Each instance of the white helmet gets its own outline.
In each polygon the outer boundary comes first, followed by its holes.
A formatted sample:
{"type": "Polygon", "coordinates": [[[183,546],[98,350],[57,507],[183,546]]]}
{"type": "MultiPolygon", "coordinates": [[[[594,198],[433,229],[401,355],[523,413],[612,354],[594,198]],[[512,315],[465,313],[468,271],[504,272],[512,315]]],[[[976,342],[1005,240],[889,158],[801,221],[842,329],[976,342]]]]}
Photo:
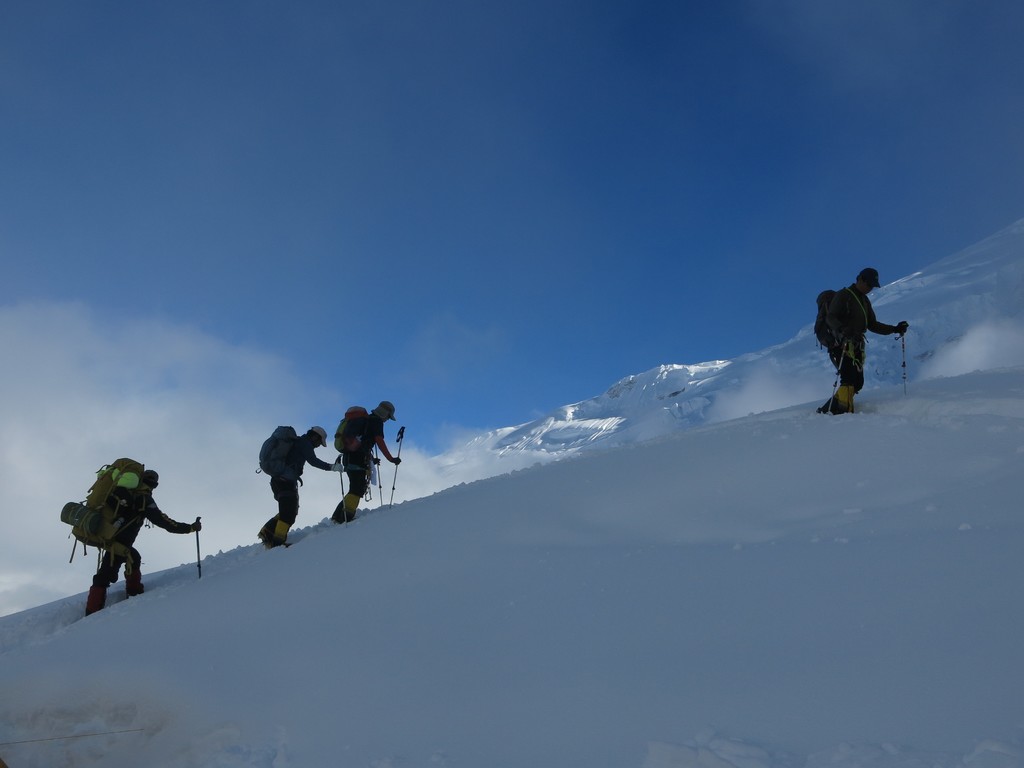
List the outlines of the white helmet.
{"type": "Polygon", "coordinates": [[[395,420],[395,406],[389,401],[383,401],[373,410],[373,414],[385,421],[390,420],[395,420]]]}

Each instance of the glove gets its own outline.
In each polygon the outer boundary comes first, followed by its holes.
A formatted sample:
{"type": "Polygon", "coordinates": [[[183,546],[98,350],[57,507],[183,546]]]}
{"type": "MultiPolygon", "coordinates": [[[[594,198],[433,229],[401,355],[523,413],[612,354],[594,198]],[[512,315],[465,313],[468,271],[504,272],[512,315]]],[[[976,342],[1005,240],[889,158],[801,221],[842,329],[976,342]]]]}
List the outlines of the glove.
{"type": "Polygon", "coordinates": [[[196,532],[201,531],[202,527],[201,521],[197,519],[191,526],[191,531],[196,532]]]}
{"type": "Polygon", "coordinates": [[[396,466],[400,464],[401,463],[401,459],[400,457],[396,457],[391,460],[391,462],[396,466]]]}
{"type": "Polygon", "coordinates": [[[905,334],[909,327],[908,321],[900,321],[896,327],[896,333],[901,336],[905,334]]]}
{"type": "Polygon", "coordinates": [[[372,461],[375,466],[379,466],[380,464],[380,460],[378,457],[374,457],[373,456],[372,461]]]}

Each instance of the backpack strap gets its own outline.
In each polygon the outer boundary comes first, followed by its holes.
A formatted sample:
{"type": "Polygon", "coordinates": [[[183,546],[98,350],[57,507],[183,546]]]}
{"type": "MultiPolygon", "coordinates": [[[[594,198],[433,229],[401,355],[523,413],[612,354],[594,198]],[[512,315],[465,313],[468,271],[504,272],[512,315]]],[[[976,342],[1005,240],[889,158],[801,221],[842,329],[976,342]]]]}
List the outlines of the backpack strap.
{"type": "Polygon", "coordinates": [[[865,319],[865,325],[866,329],[870,322],[866,310],[863,304],[857,294],[858,293],[848,286],[845,289],[852,295],[859,308],[861,309],[865,319]]]}

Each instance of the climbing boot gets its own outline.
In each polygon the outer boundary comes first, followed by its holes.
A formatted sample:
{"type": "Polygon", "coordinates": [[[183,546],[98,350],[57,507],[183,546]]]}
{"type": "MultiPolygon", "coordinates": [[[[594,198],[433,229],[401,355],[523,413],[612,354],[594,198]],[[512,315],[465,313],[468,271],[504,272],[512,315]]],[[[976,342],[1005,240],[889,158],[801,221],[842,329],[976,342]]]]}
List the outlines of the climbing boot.
{"type": "Polygon", "coordinates": [[[86,611],[87,616],[104,608],[105,604],[106,596],[107,591],[105,587],[94,586],[90,588],[87,598],[86,611]]]}

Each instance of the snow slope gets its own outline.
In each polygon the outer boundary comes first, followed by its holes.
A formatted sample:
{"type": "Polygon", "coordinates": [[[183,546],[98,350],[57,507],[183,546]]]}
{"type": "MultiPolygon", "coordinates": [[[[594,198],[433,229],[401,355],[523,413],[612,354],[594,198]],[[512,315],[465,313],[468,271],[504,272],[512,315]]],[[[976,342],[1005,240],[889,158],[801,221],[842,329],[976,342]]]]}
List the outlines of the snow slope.
{"type": "Polygon", "coordinates": [[[0,756],[13,768],[69,766],[461,767],[814,768],[1018,768],[1024,765],[1024,527],[1019,482],[1024,464],[1024,367],[974,373],[876,390],[856,416],[819,417],[805,404],[676,432],[657,440],[577,456],[369,512],[346,528],[323,523],[300,530],[288,550],[246,546],[204,559],[201,581],[194,563],[147,576],[147,593],[81,620],[84,594],[0,618],[0,756]]]}
{"type": "MultiPolygon", "coordinates": [[[[210,551],[225,550],[249,541],[274,508],[264,476],[254,474],[256,450],[276,424],[293,422],[295,404],[269,394],[295,392],[297,382],[280,378],[271,362],[251,351],[240,359],[219,340],[178,336],[164,328],[97,326],[87,313],[42,308],[5,337],[9,357],[34,361],[29,376],[0,377],[0,416],[7,438],[0,450],[0,508],[22,531],[20,546],[0,561],[0,615],[71,594],[90,582],[92,564],[80,558],[67,567],[59,542],[70,552],[67,527],[57,519],[64,502],[82,497],[96,467],[121,455],[133,455],[162,473],[159,503],[172,517],[189,520],[203,515],[205,547],[210,551]],[[71,333],[77,359],[102,361],[109,344],[139,349],[139,337],[161,339],[156,352],[137,367],[146,374],[123,381],[103,366],[71,364],[46,350],[66,343],[71,333]],[[198,346],[204,352],[193,362],[161,351],[198,346]],[[125,414],[117,429],[96,430],[114,411],[125,414]],[[49,469],[59,448],[61,475],[55,482],[49,469]],[[161,391],[158,383],[165,377],[181,385],[161,391]],[[204,396],[206,378],[224,381],[204,396]],[[88,383],[69,394],[66,381],[88,383]],[[159,408],[142,405],[159,396],[159,408]],[[216,458],[217,472],[210,473],[211,456],[216,458]]],[[[454,448],[440,455],[427,455],[407,438],[395,500],[422,498],[448,487],[587,452],[642,442],[704,425],[796,405],[811,409],[829,397],[835,374],[811,335],[815,296],[807,296],[807,325],[787,342],[731,360],[665,365],[623,378],[599,396],[565,406],[531,422],[453,441],[454,448]]],[[[976,245],[871,293],[882,321],[910,320],[905,368],[899,339],[869,335],[869,369],[858,407],[871,408],[877,393],[903,388],[905,371],[910,394],[923,379],[1024,364],[1024,219],[976,245]]],[[[336,479],[311,470],[303,490],[299,524],[306,525],[333,510],[339,498],[336,479]]],[[[141,543],[147,570],[160,570],[189,557],[190,545],[176,536],[146,535],[141,543]]],[[[310,395],[329,428],[342,406],[325,397],[310,395]]],[[[681,339],[701,329],[680,329],[681,339]]],[[[393,449],[396,424],[387,431],[393,449]]]]}

